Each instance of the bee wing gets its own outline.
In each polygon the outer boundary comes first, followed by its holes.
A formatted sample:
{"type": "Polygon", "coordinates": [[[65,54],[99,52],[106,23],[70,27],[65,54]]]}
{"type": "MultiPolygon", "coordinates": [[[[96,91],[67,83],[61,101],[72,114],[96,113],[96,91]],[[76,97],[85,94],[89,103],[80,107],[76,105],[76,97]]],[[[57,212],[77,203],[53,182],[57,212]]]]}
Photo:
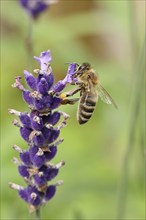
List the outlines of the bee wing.
{"type": "Polygon", "coordinates": [[[116,104],[112,98],[109,94],[101,85],[102,84],[98,84],[97,87],[98,95],[101,99],[101,100],[107,104],[113,104],[116,109],[118,109],[117,105],[116,104]]]}

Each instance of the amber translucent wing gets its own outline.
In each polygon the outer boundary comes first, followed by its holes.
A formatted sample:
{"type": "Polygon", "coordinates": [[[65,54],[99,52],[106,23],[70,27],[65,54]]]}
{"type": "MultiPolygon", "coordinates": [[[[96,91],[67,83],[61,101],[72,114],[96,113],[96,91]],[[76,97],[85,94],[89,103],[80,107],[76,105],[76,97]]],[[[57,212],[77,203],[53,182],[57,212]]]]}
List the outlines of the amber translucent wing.
{"type": "Polygon", "coordinates": [[[116,109],[118,109],[118,108],[115,102],[109,94],[101,85],[102,84],[98,84],[97,87],[98,95],[101,99],[101,100],[107,104],[113,104],[116,109]]]}

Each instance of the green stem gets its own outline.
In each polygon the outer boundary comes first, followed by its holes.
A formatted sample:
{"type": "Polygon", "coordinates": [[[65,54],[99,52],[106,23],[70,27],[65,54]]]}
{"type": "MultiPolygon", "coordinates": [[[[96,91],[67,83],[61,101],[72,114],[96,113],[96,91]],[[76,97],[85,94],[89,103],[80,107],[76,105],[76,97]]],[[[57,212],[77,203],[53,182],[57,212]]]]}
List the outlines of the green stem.
{"type": "Polygon", "coordinates": [[[29,17],[28,24],[28,30],[25,42],[27,56],[28,62],[27,60],[28,64],[28,68],[32,68],[33,62],[33,51],[34,53],[33,48],[33,41],[32,37],[33,33],[33,19],[30,15],[29,17]]]}
{"type": "Polygon", "coordinates": [[[139,57],[139,60],[135,66],[134,72],[136,77],[135,78],[135,84],[133,89],[134,94],[134,98],[133,103],[131,110],[131,118],[130,122],[129,133],[126,150],[124,157],[123,164],[121,179],[119,190],[118,205],[117,216],[117,220],[124,219],[126,211],[126,204],[127,198],[128,184],[129,168],[130,158],[134,145],[135,141],[135,137],[137,126],[137,122],[139,115],[141,102],[143,97],[142,96],[141,92],[143,91],[142,88],[144,80],[144,67],[145,59],[145,49],[146,39],[144,39],[144,44],[142,48],[142,50],[139,57]]]}
{"type": "Polygon", "coordinates": [[[37,209],[36,212],[36,216],[35,220],[41,220],[40,209],[37,209]]]}

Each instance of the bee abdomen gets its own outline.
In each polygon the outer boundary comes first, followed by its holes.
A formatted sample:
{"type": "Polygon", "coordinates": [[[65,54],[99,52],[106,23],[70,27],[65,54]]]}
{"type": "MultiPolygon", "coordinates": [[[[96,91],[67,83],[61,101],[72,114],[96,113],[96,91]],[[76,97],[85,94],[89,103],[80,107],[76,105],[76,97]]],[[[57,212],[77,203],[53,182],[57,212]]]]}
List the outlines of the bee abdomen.
{"type": "Polygon", "coordinates": [[[83,124],[87,122],[91,117],[95,108],[96,104],[97,103],[91,100],[89,100],[84,103],[82,103],[80,102],[78,110],[78,119],[77,117],[79,124],[83,124]]]}

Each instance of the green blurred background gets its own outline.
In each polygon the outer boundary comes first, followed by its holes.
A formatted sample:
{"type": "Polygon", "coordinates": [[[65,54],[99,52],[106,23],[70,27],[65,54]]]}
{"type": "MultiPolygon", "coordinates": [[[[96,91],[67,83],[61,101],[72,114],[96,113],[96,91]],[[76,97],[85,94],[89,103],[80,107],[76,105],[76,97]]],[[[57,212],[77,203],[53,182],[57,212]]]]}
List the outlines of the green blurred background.
{"type": "MultiPolygon", "coordinates": [[[[62,130],[61,135],[65,140],[59,147],[57,155],[53,162],[56,163],[64,159],[66,163],[54,181],[61,179],[65,180],[63,186],[59,187],[55,196],[41,211],[42,219],[113,219],[141,220],[145,218],[145,210],[144,206],[145,200],[144,193],[145,189],[144,168],[145,153],[144,146],[144,63],[145,57],[143,51],[144,46],[145,18],[145,0],[126,0],[60,0],[59,3],[53,5],[38,18],[33,25],[33,42],[34,50],[33,55],[39,56],[40,52],[45,50],[50,49],[53,57],[52,66],[56,81],[64,77],[67,70],[66,62],[74,62],[81,63],[88,60],[99,74],[101,83],[111,95],[119,107],[118,111],[112,106],[107,105],[100,101],[91,120],[85,125],[79,125],[76,120],[77,105],[71,106],[62,106],[61,109],[70,115],[68,126],[62,130]]],[[[33,62],[33,68],[28,66],[28,57],[25,40],[28,33],[28,16],[16,0],[1,0],[1,28],[2,32],[1,39],[1,157],[1,220],[22,219],[31,219],[27,209],[27,204],[18,198],[17,192],[8,188],[9,181],[25,185],[11,159],[18,154],[11,149],[13,144],[21,145],[25,150],[27,146],[20,136],[19,130],[10,123],[15,118],[8,114],[8,108],[14,108],[21,111],[28,111],[26,104],[22,101],[21,94],[17,89],[12,89],[11,85],[17,75],[23,76],[23,69],[31,71],[39,66],[33,62]]]]}

